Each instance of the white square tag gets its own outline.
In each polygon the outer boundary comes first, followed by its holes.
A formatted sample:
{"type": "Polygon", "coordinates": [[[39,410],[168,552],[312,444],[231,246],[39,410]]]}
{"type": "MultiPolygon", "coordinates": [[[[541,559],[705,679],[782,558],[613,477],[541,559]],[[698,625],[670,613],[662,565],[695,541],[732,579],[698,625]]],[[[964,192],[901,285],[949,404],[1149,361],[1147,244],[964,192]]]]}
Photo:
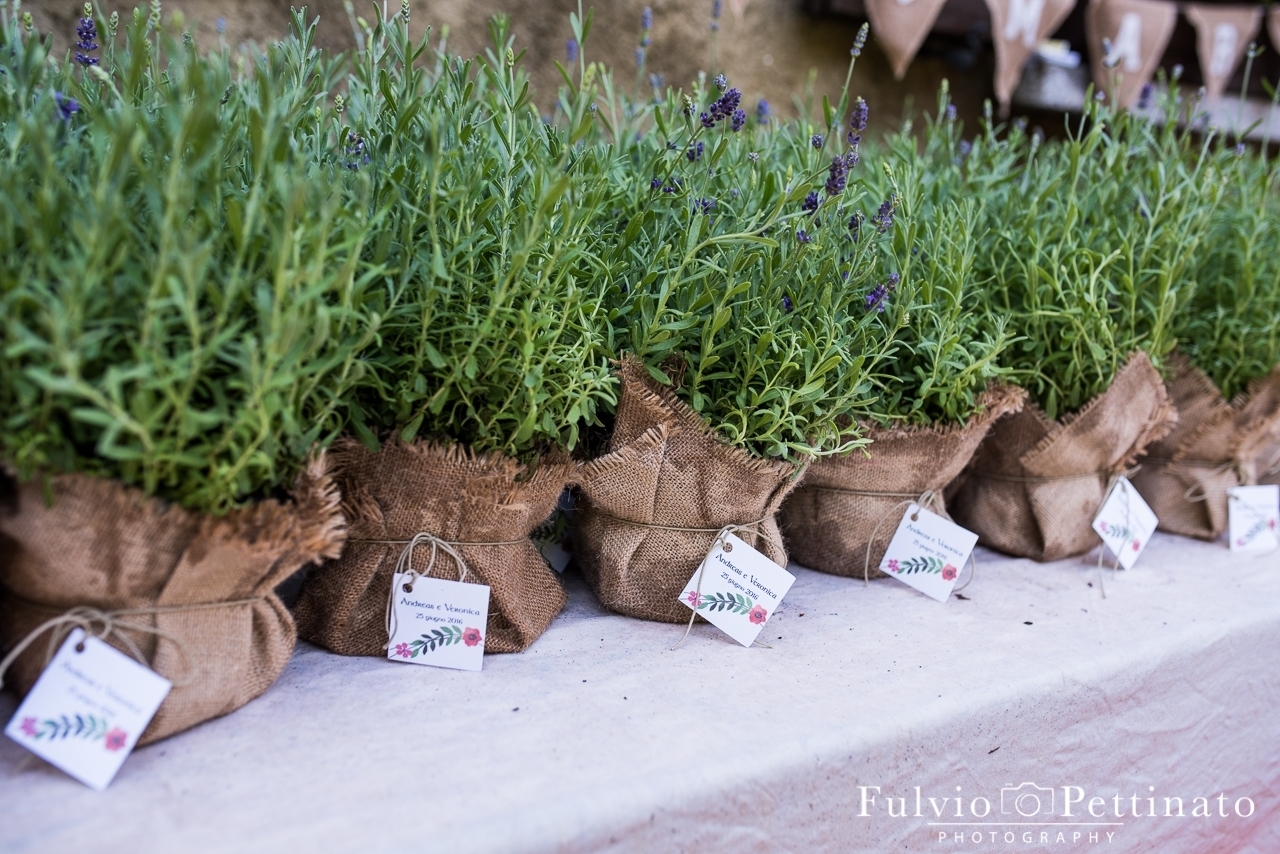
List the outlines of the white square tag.
{"type": "Polygon", "coordinates": [[[1093,522],[1092,526],[1118,560],[1120,566],[1125,569],[1131,569],[1157,528],[1158,518],[1126,477],[1120,476],[1104,501],[1093,522]]]}
{"type": "Polygon", "coordinates": [[[728,534],[713,548],[680,594],[679,600],[744,646],[750,647],[794,582],[796,577],[733,534],[728,534]]]}
{"type": "Polygon", "coordinates": [[[92,788],[102,791],[109,785],[171,689],[170,681],[79,628],[72,631],[18,708],[4,732],[10,739],[92,788]]]}
{"type": "Polygon", "coordinates": [[[880,563],[880,571],[916,589],[940,602],[946,602],[977,541],[978,535],[913,502],[907,509],[880,563]]]}
{"type": "Polygon", "coordinates": [[[392,581],[394,596],[388,658],[397,661],[463,670],[480,671],[482,667],[490,588],[486,585],[423,577],[408,573],[394,573],[392,581]]]}
{"type": "Polygon", "coordinates": [[[1228,490],[1229,532],[1231,550],[1241,552],[1267,552],[1280,548],[1280,532],[1276,529],[1280,523],[1280,485],[1237,486],[1228,490]]]}

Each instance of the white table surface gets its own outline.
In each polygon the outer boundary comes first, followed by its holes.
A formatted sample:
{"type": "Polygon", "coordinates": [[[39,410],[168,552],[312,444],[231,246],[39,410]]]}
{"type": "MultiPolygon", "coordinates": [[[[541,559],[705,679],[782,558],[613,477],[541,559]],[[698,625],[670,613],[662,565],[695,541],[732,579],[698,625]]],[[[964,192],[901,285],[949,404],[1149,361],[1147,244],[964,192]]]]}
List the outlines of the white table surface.
{"type": "MultiPolygon", "coordinates": [[[[489,656],[482,673],[448,671],[369,658],[342,658],[303,643],[276,686],[238,712],[134,753],[108,791],[97,794],[43,763],[12,774],[25,751],[0,737],[0,852],[321,851],[560,852],[585,851],[1280,851],[1280,556],[1237,558],[1220,545],[1160,534],[1133,570],[1106,579],[1108,598],[1101,597],[1093,564],[1076,559],[1046,566],[980,551],[979,575],[960,600],[939,604],[890,579],[864,584],[793,567],[799,579],[761,637],[773,647],[745,649],[705,624],[673,652],[683,628],[606,614],[573,571],[566,578],[571,604],[525,654],[489,656]],[[985,821],[1026,820],[1001,813],[1001,788],[1026,782],[1053,788],[1060,815],[1063,785],[1106,799],[1105,818],[1057,817],[1055,825],[939,826],[927,799],[963,797],[967,815],[944,820],[971,822],[969,799],[985,796],[995,807],[985,821]],[[1133,818],[1131,797],[1183,797],[1186,817],[1133,818]],[[888,796],[907,798],[907,818],[887,815],[888,796]],[[1195,796],[1208,797],[1213,817],[1191,817],[1195,796]],[[861,786],[881,794],[863,817],[861,786]],[[1240,797],[1252,799],[1252,817],[1234,815],[1240,797]],[[923,817],[914,817],[916,786],[921,788],[923,817]]],[[[0,712],[7,720],[16,702],[4,694],[0,712]]]]}

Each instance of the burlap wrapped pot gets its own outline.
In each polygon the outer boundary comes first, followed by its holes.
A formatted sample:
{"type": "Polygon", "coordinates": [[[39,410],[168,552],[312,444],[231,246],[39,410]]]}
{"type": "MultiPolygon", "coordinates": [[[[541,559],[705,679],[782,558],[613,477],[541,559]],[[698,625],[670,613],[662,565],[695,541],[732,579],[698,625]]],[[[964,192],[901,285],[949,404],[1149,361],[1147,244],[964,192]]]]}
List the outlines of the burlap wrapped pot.
{"type": "Polygon", "coordinates": [[[981,543],[1010,554],[1047,562],[1086,552],[1101,541],[1090,527],[1113,476],[1128,469],[1149,444],[1167,434],[1178,418],[1160,376],[1144,353],[1131,354],[1108,388],[1076,413],[1052,422],[1034,403],[997,421],[980,446],[948,506],[955,522],[979,534],[981,543]]]}
{"type": "Polygon", "coordinates": [[[1151,445],[1140,469],[1133,477],[1135,487],[1156,513],[1161,530],[1209,540],[1217,539],[1228,525],[1227,490],[1234,486],[1259,484],[1280,457],[1280,365],[1250,385],[1247,391],[1228,403],[1210,379],[1181,356],[1171,362],[1176,372],[1168,385],[1170,397],[1178,413],[1178,424],[1169,434],[1151,445]]]}
{"type": "Polygon", "coordinates": [[[757,458],[718,439],[696,412],[650,378],[641,364],[628,359],[620,366],[621,392],[609,453],[584,465],[577,476],[582,498],[576,509],[575,556],[594,592],[608,609],[630,616],[665,622],[686,622],[691,612],[676,599],[709,550],[721,528],[727,525],[751,525],[736,535],[782,566],[787,564],[775,514],[798,480],[800,465],[757,458]]]}
{"type": "MultiPolygon", "coordinates": [[[[551,514],[575,467],[565,454],[546,455],[533,469],[500,454],[474,454],[461,445],[390,441],[375,453],[351,438],[338,441],[330,453],[351,535],[341,556],[322,565],[305,581],[296,610],[300,636],[342,655],[384,655],[388,639],[385,620],[392,575],[402,551],[417,533],[425,532],[450,543],[467,564],[466,582],[491,586],[485,653],[522,651],[535,641],[565,605],[564,590],[528,535],[551,514]]],[[[428,576],[457,581],[461,572],[452,557],[440,550],[428,576]]],[[[416,548],[413,563],[420,572],[428,565],[429,543],[416,548]]]]}
{"type": "MultiPolygon", "coordinates": [[[[16,647],[34,628],[75,608],[94,608],[113,615],[118,631],[103,638],[121,651],[129,651],[123,632],[152,668],[175,684],[138,744],[150,743],[234,710],[265,691],[278,677],[294,650],[296,634],[292,616],[274,592],[279,583],[307,563],[339,554],[346,534],[338,494],[320,456],[300,473],[290,504],[268,499],[220,517],[205,516],[146,496],[115,481],[76,474],[54,476],[49,480],[53,501],[47,505],[42,478],[19,484],[7,477],[0,506],[0,639],[7,650],[16,647]]],[[[26,692],[47,663],[49,643],[40,636],[12,663],[4,682],[26,692]]]]}
{"type": "Polygon", "coordinates": [[[780,520],[791,558],[802,565],[837,575],[883,577],[878,567],[908,503],[927,495],[936,496],[927,507],[946,516],[942,498],[944,488],[963,470],[992,425],[1001,416],[1019,410],[1026,401],[1023,389],[1000,384],[979,395],[976,412],[962,425],[879,428],[865,424],[862,433],[873,440],[867,451],[840,457],[823,457],[810,465],[801,484],[783,505],[780,520]]]}

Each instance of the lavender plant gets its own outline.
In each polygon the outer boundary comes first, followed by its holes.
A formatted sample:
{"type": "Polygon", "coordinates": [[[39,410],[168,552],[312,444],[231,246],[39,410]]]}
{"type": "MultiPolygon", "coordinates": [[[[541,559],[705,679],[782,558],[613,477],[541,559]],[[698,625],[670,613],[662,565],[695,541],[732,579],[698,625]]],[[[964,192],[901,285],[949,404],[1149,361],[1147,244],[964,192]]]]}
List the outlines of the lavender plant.
{"type": "Polygon", "coordinates": [[[253,59],[253,74],[237,72],[227,51],[204,57],[167,35],[155,17],[139,15],[96,60],[101,20],[87,7],[77,31],[81,41],[70,63],[50,56],[51,40],[30,34],[9,8],[0,12],[0,126],[7,154],[0,167],[0,336],[0,459],[25,479],[38,473],[79,472],[111,477],[203,512],[220,513],[287,485],[308,452],[342,429],[342,402],[361,373],[361,358],[377,331],[381,299],[361,258],[372,221],[367,182],[347,182],[331,158],[314,159],[297,128],[316,126],[309,117],[334,75],[312,46],[310,29],[253,59]]]}

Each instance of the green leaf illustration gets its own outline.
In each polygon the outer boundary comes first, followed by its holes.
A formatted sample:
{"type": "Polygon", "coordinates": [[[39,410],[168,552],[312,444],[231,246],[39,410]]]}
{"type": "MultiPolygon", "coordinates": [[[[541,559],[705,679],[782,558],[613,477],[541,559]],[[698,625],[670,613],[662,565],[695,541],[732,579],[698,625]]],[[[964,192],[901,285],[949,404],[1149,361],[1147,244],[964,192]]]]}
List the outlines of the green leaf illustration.
{"type": "Polygon", "coordinates": [[[417,657],[419,653],[426,651],[434,651],[438,647],[443,647],[457,643],[462,639],[462,629],[456,626],[445,626],[432,631],[411,642],[412,653],[411,657],[417,657]]]}
{"type": "Polygon", "coordinates": [[[109,720],[97,716],[77,714],[71,717],[64,715],[56,719],[46,719],[40,722],[38,732],[31,737],[40,740],[45,739],[52,740],[74,738],[88,740],[102,739],[106,734],[110,724],[109,720]]]}
{"type": "Polygon", "coordinates": [[[742,615],[748,614],[755,604],[746,595],[726,593],[716,593],[704,596],[697,610],[720,611],[728,611],[742,615]]]}
{"type": "Polygon", "coordinates": [[[926,573],[939,573],[944,565],[944,561],[936,557],[918,557],[905,560],[899,562],[899,574],[911,574],[919,572],[926,573]]]}

